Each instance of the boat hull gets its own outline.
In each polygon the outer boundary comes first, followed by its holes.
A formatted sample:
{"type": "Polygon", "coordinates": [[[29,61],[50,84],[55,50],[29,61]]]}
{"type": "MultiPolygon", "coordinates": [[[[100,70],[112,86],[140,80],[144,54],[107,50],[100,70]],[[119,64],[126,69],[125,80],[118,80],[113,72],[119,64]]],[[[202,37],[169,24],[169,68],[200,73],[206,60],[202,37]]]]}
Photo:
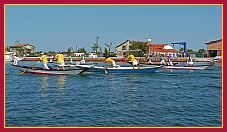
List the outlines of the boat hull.
{"type": "MultiPolygon", "coordinates": [[[[136,67],[132,68],[134,67],[122,67],[114,68],[116,67],[112,68],[108,68],[100,66],[91,66],[89,71],[96,72],[105,72],[105,68],[106,68],[106,72],[111,73],[150,73],[155,71],[161,68],[163,66],[144,67],[139,67],[141,68],[136,67]]],[[[89,67],[87,66],[78,66],[81,67],[89,67]]]]}
{"type": "Polygon", "coordinates": [[[90,68],[84,68],[78,69],[80,68],[72,69],[63,70],[59,69],[61,70],[53,69],[45,69],[37,67],[35,67],[21,66],[15,65],[17,67],[21,69],[19,70],[23,72],[24,70],[26,74],[27,73],[34,74],[49,75],[79,75],[87,71],[90,68]]]}
{"type": "MultiPolygon", "coordinates": [[[[205,65],[191,66],[170,66],[166,65],[161,68],[163,69],[167,69],[182,70],[202,70],[206,69],[211,66],[213,65],[205,65]]],[[[144,65],[142,66],[148,67],[153,66],[153,64],[146,64],[148,65],[144,65]]],[[[155,65],[157,65],[156,63],[155,65]]]]}
{"type": "Polygon", "coordinates": [[[203,70],[209,68],[207,67],[211,67],[209,65],[206,65],[202,66],[164,66],[163,69],[169,69],[182,70],[203,70]]]}
{"type": "Polygon", "coordinates": [[[8,52],[6,53],[5,54],[5,61],[12,61],[13,59],[12,60],[13,52],[8,52]]]}

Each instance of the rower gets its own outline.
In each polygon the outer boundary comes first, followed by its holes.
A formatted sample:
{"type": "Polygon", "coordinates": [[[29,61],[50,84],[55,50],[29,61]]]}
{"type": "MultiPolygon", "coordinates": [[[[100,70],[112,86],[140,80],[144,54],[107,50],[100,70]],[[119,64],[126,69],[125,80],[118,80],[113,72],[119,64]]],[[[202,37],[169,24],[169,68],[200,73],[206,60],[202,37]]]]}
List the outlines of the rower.
{"type": "Polygon", "coordinates": [[[130,54],[127,58],[131,60],[133,69],[134,69],[134,66],[137,66],[139,70],[140,68],[138,61],[137,61],[132,53],[130,53],[130,54]]]}
{"type": "Polygon", "coordinates": [[[193,66],[193,61],[192,57],[188,54],[188,57],[187,62],[188,66],[193,66]]]}
{"type": "Polygon", "coordinates": [[[105,62],[109,62],[110,66],[110,68],[114,67],[117,68],[121,66],[115,64],[117,63],[112,59],[108,57],[110,56],[106,55],[105,58],[105,62]]]}
{"type": "Polygon", "coordinates": [[[173,65],[172,60],[170,55],[168,56],[167,57],[168,61],[168,65],[174,66],[173,65]]]}

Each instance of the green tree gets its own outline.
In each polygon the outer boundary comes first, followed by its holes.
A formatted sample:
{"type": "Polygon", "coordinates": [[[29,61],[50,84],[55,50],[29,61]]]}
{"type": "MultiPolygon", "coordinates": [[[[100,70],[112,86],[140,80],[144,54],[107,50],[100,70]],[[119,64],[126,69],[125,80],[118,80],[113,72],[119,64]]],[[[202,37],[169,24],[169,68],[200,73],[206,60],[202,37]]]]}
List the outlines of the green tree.
{"type": "Polygon", "coordinates": [[[182,52],[184,51],[184,48],[182,47],[178,50],[182,52]]]}
{"type": "Polygon", "coordinates": [[[48,51],[48,53],[47,51],[48,55],[53,56],[55,56],[55,51],[48,51]]]}
{"type": "Polygon", "coordinates": [[[131,52],[135,55],[133,56],[140,57],[143,55],[143,54],[148,52],[148,49],[147,42],[143,42],[136,41],[132,42],[132,45],[130,47],[130,51],[131,49],[130,53],[131,52]]]}
{"type": "Polygon", "coordinates": [[[97,53],[98,45],[94,43],[92,47],[91,47],[93,51],[95,51],[97,55],[97,53]]]}
{"type": "Polygon", "coordinates": [[[108,51],[110,54],[110,50],[112,47],[112,43],[111,41],[109,45],[105,43],[106,47],[108,47],[108,51]]]}
{"type": "Polygon", "coordinates": [[[67,51],[69,54],[73,53],[73,47],[69,47],[67,50],[67,51]]]}
{"type": "Polygon", "coordinates": [[[204,49],[200,49],[199,48],[198,53],[205,53],[207,51],[204,49]]]}
{"type": "Polygon", "coordinates": [[[102,55],[102,47],[99,47],[100,52],[102,55]]]}
{"type": "Polygon", "coordinates": [[[86,52],[85,48],[80,48],[76,51],[79,53],[83,53],[87,54],[87,50],[86,52]]]}
{"type": "Polygon", "coordinates": [[[97,36],[96,39],[96,43],[94,43],[92,47],[91,47],[93,51],[96,51],[96,55],[98,51],[97,51],[99,47],[98,42],[99,36],[97,36]]]}
{"type": "Polygon", "coordinates": [[[24,48],[20,47],[16,49],[17,53],[20,54],[25,54],[25,52],[24,48]]]}
{"type": "Polygon", "coordinates": [[[191,49],[186,49],[186,53],[194,53],[196,52],[191,49]]]}
{"type": "Polygon", "coordinates": [[[35,55],[40,56],[42,52],[43,54],[43,51],[42,51],[39,51],[35,52],[35,55]]]}
{"type": "Polygon", "coordinates": [[[104,54],[108,54],[109,52],[107,48],[105,46],[104,53],[104,54]]]}

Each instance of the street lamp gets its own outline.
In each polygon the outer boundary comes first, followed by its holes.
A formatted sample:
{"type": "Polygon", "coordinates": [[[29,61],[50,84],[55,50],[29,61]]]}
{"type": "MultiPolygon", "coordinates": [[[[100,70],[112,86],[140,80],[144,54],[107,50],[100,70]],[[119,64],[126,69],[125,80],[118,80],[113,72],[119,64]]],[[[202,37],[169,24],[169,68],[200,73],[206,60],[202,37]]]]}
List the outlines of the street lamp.
{"type": "MultiPolygon", "coordinates": [[[[150,44],[148,47],[148,55],[149,57],[151,53],[150,48],[150,44]]],[[[151,38],[148,38],[148,43],[151,44],[151,38]]]]}

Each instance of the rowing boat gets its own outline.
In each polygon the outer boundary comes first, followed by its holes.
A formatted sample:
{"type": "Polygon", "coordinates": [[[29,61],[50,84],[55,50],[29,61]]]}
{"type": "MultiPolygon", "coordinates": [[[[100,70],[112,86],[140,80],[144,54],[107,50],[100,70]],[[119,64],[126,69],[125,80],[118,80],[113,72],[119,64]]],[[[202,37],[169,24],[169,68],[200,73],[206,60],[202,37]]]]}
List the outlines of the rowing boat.
{"type": "Polygon", "coordinates": [[[104,66],[97,66],[89,65],[91,66],[85,65],[77,65],[77,67],[84,68],[90,68],[90,71],[95,72],[100,72],[115,73],[150,73],[155,71],[161,68],[163,66],[157,66],[143,67],[137,68],[139,67],[120,67],[114,68],[116,67],[110,68],[108,68],[104,66]]]}
{"type": "Polygon", "coordinates": [[[212,65],[199,65],[197,66],[164,66],[163,69],[170,69],[183,70],[202,70],[206,69],[212,65]]]}
{"type": "Polygon", "coordinates": [[[59,70],[51,68],[49,69],[45,69],[38,67],[23,66],[17,65],[12,65],[19,68],[19,70],[23,72],[24,70],[26,74],[27,73],[34,74],[49,75],[78,75],[83,73],[89,69],[90,68],[72,68],[63,70],[59,69],[59,70]]]}
{"type": "MultiPolygon", "coordinates": [[[[206,69],[211,66],[213,65],[203,65],[189,66],[181,65],[177,66],[176,64],[176,66],[164,65],[163,65],[162,69],[167,69],[182,70],[202,70],[206,69]]],[[[156,65],[157,64],[152,65],[154,64],[147,64],[142,66],[148,67],[156,65]]]]}

